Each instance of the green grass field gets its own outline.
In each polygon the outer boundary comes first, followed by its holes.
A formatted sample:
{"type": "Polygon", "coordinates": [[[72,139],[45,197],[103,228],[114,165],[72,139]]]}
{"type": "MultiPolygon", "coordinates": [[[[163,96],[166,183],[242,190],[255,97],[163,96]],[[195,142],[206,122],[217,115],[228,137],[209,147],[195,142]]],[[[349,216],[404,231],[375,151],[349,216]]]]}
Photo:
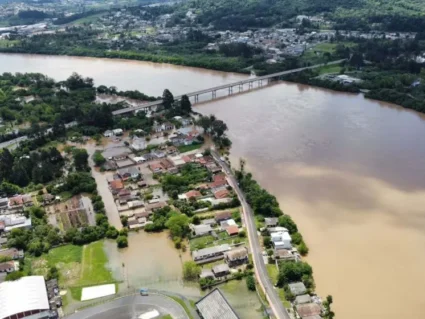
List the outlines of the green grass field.
{"type": "Polygon", "coordinates": [[[98,13],[100,14],[96,14],[79,19],[76,20],[70,23],[70,25],[76,25],[89,24],[94,22],[100,17],[104,14],[102,13],[98,13]]]}
{"type": "Polygon", "coordinates": [[[6,48],[11,46],[15,46],[14,45],[19,43],[20,42],[16,40],[12,40],[0,39],[0,48],[6,48]]]}
{"type": "Polygon", "coordinates": [[[103,248],[103,241],[98,241],[85,246],[84,246],[83,250],[82,265],[81,276],[78,285],[90,285],[106,283],[110,282],[114,282],[113,277],[110,271],[105,267],[108,262],[107,256],[103,248]]]}
{"type": "Polygon", "coordinates": [[[108,260],[107,256],[103,248],[103,241],[99,241],[83,246],[67,245],[52,249],[48,253],[37,258],[28,258],[29,261],[28,266],[34,275],[46,275],[50,267],[55,266],[59,269],[59,285],[62,287],[69,287],[72,298],[80,301],[82,288],[86,286],[92,286],[116,282],[111,273],[106,267],[108,260]]]}
{"type": "Polygon", "coordinates": [[[175,296],[168,296],[171,298],[181,305],[184,309],[186,313],[190,319],[194,319],[191,313],[191,312],[185,302],[181,299],[175,296]]]}
{"type": "Polygon", "coordinates": [[[188,152],[191,151],[198,149],[203,145],[201,144],[194,144],[190,145],[183,145],[178,147],[179,152],[182,153],[188,152]]]}
{"type": "MultiPolygon", "coordinates": [[[[278,270],[275,264],[267,264],[266,266],[268,274],[271,279],[273,284],[275,284],[277,281],[279,271],[278,270]]],[[[278,288],[277,287],[279,296],[283,303],[286,308],[290,308],[291,307],[291,303],[290,302],[286,300],[284,291],[282,288],[278,288]]]]}
{"type": "Polygon", "coordinates": [[[337,65],[330,65],[322,67],[319,69],[319,73],[320,75],[324,74],[335,73],[339,73],[341,70],[342,69],[341,66],[337,65]]]}
{"type": "Polygon", "coordinates": [[[201,249],[207,247],[207,245],[211,243],[215,240],[213,236],[207,235],[209,236],[204,236],[195,238],[190,240],[190,249],[191,251],[201,249]]]}

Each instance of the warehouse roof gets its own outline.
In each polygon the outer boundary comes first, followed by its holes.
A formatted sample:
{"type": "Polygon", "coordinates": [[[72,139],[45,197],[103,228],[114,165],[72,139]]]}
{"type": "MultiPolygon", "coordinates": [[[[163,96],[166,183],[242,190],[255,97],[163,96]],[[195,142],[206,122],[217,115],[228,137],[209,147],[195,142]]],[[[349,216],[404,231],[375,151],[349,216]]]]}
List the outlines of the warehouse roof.
{"type": "Polygon", "coordinates": [[[19,313],[37,310],[46,310],[50,309],[44,277],[42,276],[27,276],[15,281],[7,281],[0,284],[0,318],[8,317],[19,313]]]}
{"type": "Polygon", "coordinates": [[[220,290],[217,288],[205,296],[201,299],[195,304],[198,311],[203,319],[239,319],[238,315],[237,315],[223,295],[220,290]]]}

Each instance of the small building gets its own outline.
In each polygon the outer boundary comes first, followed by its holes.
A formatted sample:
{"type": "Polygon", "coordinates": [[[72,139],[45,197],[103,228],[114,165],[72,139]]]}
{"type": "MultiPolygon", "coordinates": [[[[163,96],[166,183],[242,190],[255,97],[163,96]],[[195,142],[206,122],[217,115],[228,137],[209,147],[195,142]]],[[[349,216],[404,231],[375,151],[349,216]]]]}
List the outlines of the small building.
{"type": "Polygon", "coordinates": [[[292,252],[286,249],[275,249],[274,251],[274,255],[275,259],[285,261],[295,260],[296,258],[294,254],[292,254],[292,252]]]}
{"type": "Polygon", "coordinates": [[[106,130],[103,135],[105,136],[103,137],[110,137],[114,136],[114,134],[112,130],[106,130]]]}
{"type": "Polygon", "coordinates": [[[249,262],[248,257],[248,251],[246,247],[240,247],[235,249],[234,249],[224,254],[224,258],[229,267],[233,267],[241,265],[249,262]]]}
{"type": "Polygon", "coordinates": [[[235,236],[239,234],[239,227],[236,225],[231,225],[225,228],[226,231],[229,236],[235,236]]]}
{"type": "Polygon", "coordinates": [[[121,128],[118,128],[113,130],[112,131],[115,136],[117,136],[123,135],[123,130],[121,128]]]}
{"type": "Polygon", "coordinates": [[[265,226],[268,228],[272,227],[276,227],[278,224],[278,218],[274,217],[272,218],[265,218],[265,226]]]}
{"type": "Polygon", "coordinates": [[[192,190],[184,194],[178,195],[178,198],[182,200],[188,200],[192,198],[198,199],[196,198],[202,197],[202,195],[199,191],[195,190],[192,190]]]}
{"type": "Polygon", "coordinates": [[[146,206],[146,211],[148,212],[152,212],[165,207],[167,206],[167,203],[165,202],[157,202],[155,203],[151,203],[147,205],[146,206]]]}
{"type": "Polygon", "coordinates": [[[291,241],[292,241],[291,237],[288,232],[280,232],[276,233],[272,233],[271,236],[271,241],[272,241],[275,248],[278,249],[292,249],[291,241]]]}
{"type": "Polygon", "coordinates": [[[226,264],[220,264],[213,267],[212,270],[213,273],[216,278],[224,277],[230,274],[230,270],[228,265],[226,264]]]}
{"type": "Polygon", "coordinates": [[[4,210],[8,208],[9,201],[8,198],[0,198],[0,210],[4,210]]]}
{"type": "Polygon", "coordinates": [[[192,252],[192,256],[195,262],[196,261],[197,262],[209,259],[220,260],[218,259],[224,258],[224,253],[230,250],[230,245],[226,244],[222,244],[222,245],[210,247],[198,250],[192,252]]]}
{"type": "Polygon", "coordinates": [[[206,278],[214,279],[215,277],[212,271],[208,269],[203,269],[200,275],[200,277],[201,279],[206,278]]]}
{"type": "Polygon", "coordinates": [[[294,296],[302,295],[306,293],[307,290],[304,284],[305,283],[299,282],[295,282],[297,283],[292,283],[288,285],[291,292],[294,296]]]}
{"type": "Polygon", "coordinates": [[[229,211],[223,211],[225,212],[220,212],[216,213],[215,218],[216,222],[219,223],[222,221],[226,220],[231,219],[231,212],[229,211]]]}
{"type": "Polygon", "coordinates": [[[223,190],[219,190],[215,192],[214,193],[214,197],[217,199],[221,199],[229,197],[229,193],[230,194],[228,190],[226,189],[221,189],[223,190]]]}
{"type": "Polygon", "coordinates": [[[212,229],[210,225],[206,225],[200,224],[202,225],[194,225],[192,226],[193,232],[194,232],[196,236],[201,236],[209,234],[212,232],[212,229]]]}
{"type": "Polygon", "coordinates": [[[321,307],[318,304],[314,303],[307,303],[305,304],[301,304],[296,306],[296,310],[299,316],[303,319],[309,319],[315,316],[320,316],[320,315],[322,311],[321,307]]]}
{"type": "Polygon", "coordinates": [[[118,170],[118,175],[119,175],[121,179],[126,180],[130,178],[133,179],[138,179],[140,176],[140,172],[137,167],[133,167],[126,168],[118,170]]]}
{"type": "Polygon", "coordinates": [[[218,288],[216,288],[202,298],[197,302],[195,304],[196,309],[202,319],[241,319],[239,317],[218,288]]]}
{"type": "Polygon", "coordinates": [[[150,164],[149,165],[149,169],[154,173],[161,173],[165,172],[165,168],[163,166],[160,162],[154,162],[150,164]]]}
{"type": "Polygon", "coordinates": [[[15,248],[8,248],[10,249],[6,249],[0,250],[0,257],[7,257],[15,260],[24,258],[24,254],[23,250],[19,250],[15,248]]]}
{"type": "Polygon", "coordinates": [[[0,273],[3,272],[9,273],[14,271],[19,269],[16,264],[18,263],[13,261],[10,261],[6,262],[0,263],[0,273]]]}
{"type": "Polygon", "coordinates": [[[144,138],[134,137],[130,146],[133,150],[138,151],[140,151],[146,149],[146,142],[144,138]]]}
{"type": "Polygon", "coordinates": [[[311,303],[312,301],[311,297],[307,294],[303,294],[305,295],[300,295],[295,298],[295,304],[298,304],[296,305],[311,303]]]}
{"type": "Polygon", "coordinates": [[[235,221],[233,219],[230,219],[220,222],[220,225],[221,229],[225,230],[228,228],[226,227],[235,226],[237,225],[235,221]]]}

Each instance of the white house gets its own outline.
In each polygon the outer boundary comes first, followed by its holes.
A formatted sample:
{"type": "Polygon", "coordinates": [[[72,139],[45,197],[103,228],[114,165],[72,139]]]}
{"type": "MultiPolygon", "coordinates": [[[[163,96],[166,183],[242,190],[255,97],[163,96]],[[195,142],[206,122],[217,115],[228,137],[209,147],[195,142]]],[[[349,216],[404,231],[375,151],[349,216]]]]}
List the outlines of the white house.
{"type": "Polygon", "coordinates": [[[146,149],[146,142],[144,138],[134,137],[132,141],[131,148],[136,151],[138,151],[146,149]]]}
{"type": "Polygon", "coordinates": [[[103,137],[111,137],[115,134],[110,130],[106,130],[108,131],[105,131],[103,135],[105,136],[103,137]]]}
{"type": "Polygon", "coordinates": [[[118,129],[114,129],[113,132],[114,135],[117,136],[122,135],[123,134],[123,130],[119,128],[118,129]]]}
{"type": "Polygon", "coordinates": [[[271,240],[273,243],[276,249],[292,249],[291,240],[292,242],[292,240],[288,232],[279,232],[277,233],[272,233],[271,236],[271,240]]]}

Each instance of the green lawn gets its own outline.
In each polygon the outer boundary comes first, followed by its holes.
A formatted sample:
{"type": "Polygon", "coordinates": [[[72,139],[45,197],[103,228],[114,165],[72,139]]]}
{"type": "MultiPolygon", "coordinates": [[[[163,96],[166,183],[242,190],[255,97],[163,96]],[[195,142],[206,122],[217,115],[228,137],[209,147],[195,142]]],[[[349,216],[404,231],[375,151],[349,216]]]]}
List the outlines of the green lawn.
{"type": "Polygon", "coordinates": [[[70,23],[72,25],[81,25],[87,23],[89,24],[96,21],[97,19],[103,15],[104,15],[104,13],[101,13],[92,15],[79,19],[78,19],[70,23]]]}
{"type": "Polygon", "coordinates": [[[339,73],[342,68],[338,65],[329,65],[322,67],[319,69],[319,73],[320,75],[324,74],[335,73],[339,73]]]}
{"type": "Polygon", "coordinates": [[[195,150],[200,148],[203,144],[199,143],[200,144],[185,145],[179,146],[178,149],[180,153],[183,153],[195,150]]]}
{"type": "Polygon", "coordinates": [[[81,276],[78,284],[82,286],[92,285],[106,283],[110,282],[114,282],[114,280],[110,270],[105,267],[108,262],[107,256],[103,248],[103,241],[98,241],[85,246],[84,245],[83,254],[81,276]]]}
{"type": "Polygon", "coordinates": [[[208,236],[204,236],[191,239],[189,243],[190,243],[190,249],[191,251],[201,249],[206,247],[210,244],[215,240],[213,236],[209,235],[208,236]]]}
{"type": "Polygon", "coordinates": [[[12,40],[0,39],[0,48],[6,48],[11,46],[15,46],[14,45],[19,43],[19,41],[17,40],[12,40]]]}
{"type": "Polygon", "coordinates": [[[81,264],[83,247],[81,246],[70,245],[66,245],[60,247],[51,249],[47,255],[47,259],[50,266],[56,265],[60,263],[68,263],[77,262],[81,264]]]}
{"type": "MultiPolygon", "coordinates": [[[[268,274],[271,279],[273,284],[275,284],[277,281],[279,271],[278,270],[275,264],[267,264],[266,266],[268,274]]],[[[277,287],[279,296],[283,303],[286,308],[290,308],[291,307],[291,303],[290,302],[286,300],[284,291],[282,288],[278,288],[277,287]]]]}

